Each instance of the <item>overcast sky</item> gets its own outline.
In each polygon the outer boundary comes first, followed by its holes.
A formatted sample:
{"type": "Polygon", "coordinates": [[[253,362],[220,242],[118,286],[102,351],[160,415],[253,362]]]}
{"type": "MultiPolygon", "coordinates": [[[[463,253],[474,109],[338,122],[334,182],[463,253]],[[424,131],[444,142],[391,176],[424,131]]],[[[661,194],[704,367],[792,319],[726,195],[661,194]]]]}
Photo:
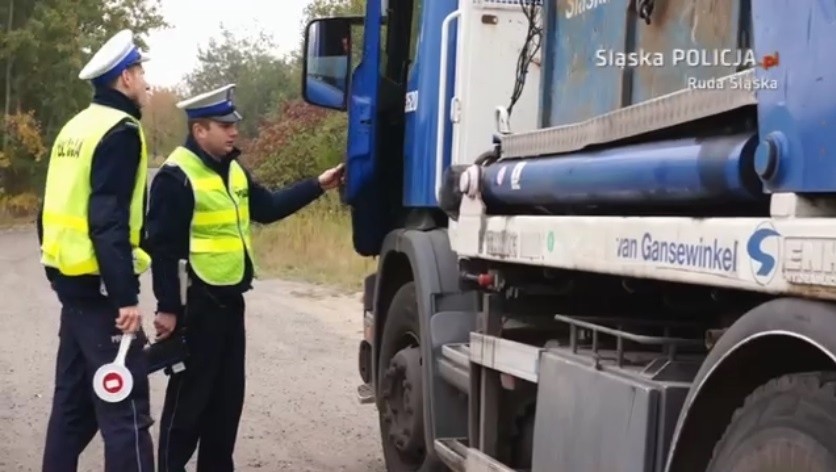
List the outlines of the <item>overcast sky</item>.
{"type": "Polygon", "coordinates": [[[303,9],[311,0],[162,0],[162,12],[171,28],[150,33],[148,37],[149,50],[152,60],[146,64],[146,76],[152,86],[171,86],[176,84],[196,66],[198,46],[206,46],[210,38],[219,36],[221,23],[237,36],[253,36],[263,31],[271,35],[279,47],[279,53],[286,53],[298,46],[301,35],[301,21],[303,9]]]}

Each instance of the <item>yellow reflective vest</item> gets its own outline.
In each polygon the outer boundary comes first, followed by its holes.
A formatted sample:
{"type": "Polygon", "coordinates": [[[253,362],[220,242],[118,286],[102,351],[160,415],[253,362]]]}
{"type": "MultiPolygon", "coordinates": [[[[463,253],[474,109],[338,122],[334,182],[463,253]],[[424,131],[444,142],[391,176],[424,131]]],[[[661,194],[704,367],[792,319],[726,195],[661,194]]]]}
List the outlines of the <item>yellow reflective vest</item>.
{"type": "Polygon", "coordinates": [[[91,193],[91,174],[94,151],[105,134],[126,117],[137,125],[141,143],[141,154],[129,212],[129,236],[134,263],[134,273],[139,274],[149,269],[151,258],[139,247],[144,207],[144,194],[147,184],[147,153],[145,137],[140,122],[128,113],[109,107],[92,103],[88,108],[75,115],[60,131],[52,148],[47,173],[42,217],[43,231],[41,263],[47,266],[55,268],[63,274],[70,276],[99,274],[99,267],[89,234],[88,219],[88,206],[91,193]]]}
{"type": "Polygon", "coordinates": [[[189,253],[189,265],[199,278],[210,285],[223,286],[234,285],[242,281],[245,271],[247,253],[251,258],[255,273],[255,265],[251,241],[249,209],[249,189],[246,174],[236,160],[231,161],[229,167],[228,188],[219,174],[204,164],[200,157],[184,147],[177,147],[163,165],[177,166],[184,172],[190,183],[195,202],[190,228],[189,253]]]}

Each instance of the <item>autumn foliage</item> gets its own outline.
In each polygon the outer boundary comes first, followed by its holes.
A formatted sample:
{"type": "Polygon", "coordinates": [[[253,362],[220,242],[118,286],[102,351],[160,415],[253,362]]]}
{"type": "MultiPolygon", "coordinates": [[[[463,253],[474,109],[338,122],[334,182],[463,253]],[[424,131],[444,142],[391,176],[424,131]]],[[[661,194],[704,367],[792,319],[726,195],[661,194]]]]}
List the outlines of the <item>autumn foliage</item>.
{"type": "Polygon", "coordinates": [[[5,117],[2,128],[4,144],[0,154],[0,206],[5,212],[14,217],[29,215],[38,207],[39,199],[32,190],[35,186],[35,181],[39,174],[47,149],[42,140],[40,125],[32,112],[23,113],[19,112],[5,117]]]}
{"type": "MultiPolygon", "coordinates": [[[[278,224],[257,228],[254,240],[261,266],[284,277],[299,277],[308,281],[325,282],[356,290],[366,274],[375,270],[373,259],[358,257],[354,251],[349,210],[341,203],[337,192],[329,192],[313,204],[278,224]]],[[[345,152],[346,128],[346,114],[311,106],[296,98],[280,105],[273,119],[265,120],[258,129],[257,137],[246,145],[244,165],[253,171],[255,178],[263,184],[273,188],[284,186],[302,178],[313,176],[341,161],[345,152]]]]}
{"type": "Polygon", "coordinates": [[[297,98],[282,104],[276,119],[264,122],[260,128],[256,138],[247,145],[244,162],[260,181],[270,186],[281,186],[302,178],[314,176],[341,161],[343,150],[345,149],[346,123],[345,115],[309,105],[297,98]]]}
{"type": "Polygon", "coordinates": [[[30,220],[39,205],[52,143],[62,126],[89,103],[92,90],[89,83],[77,79],[77,73],[88,60],[98,46],[120,29],[131,28],[141,46],[145,46],[143,39],[150,30],[166,26],[160,12],[159,0],[8,0],[0,3],[0,22],[4,25],[0,34],[0,125],[0,224],[23,217],[30,220]]]}
{"type": "Polygon", "coordinates": [[[157,88],[152,90],[148,105],[144,108],[142,120],[148,149],[149,159],[153,166],[158,166],[172,150],[183,142],[186,131],[186,118],[182,110],[177,108],[176,104],[181,98],[177,91],[169,88],[157,88]]]}

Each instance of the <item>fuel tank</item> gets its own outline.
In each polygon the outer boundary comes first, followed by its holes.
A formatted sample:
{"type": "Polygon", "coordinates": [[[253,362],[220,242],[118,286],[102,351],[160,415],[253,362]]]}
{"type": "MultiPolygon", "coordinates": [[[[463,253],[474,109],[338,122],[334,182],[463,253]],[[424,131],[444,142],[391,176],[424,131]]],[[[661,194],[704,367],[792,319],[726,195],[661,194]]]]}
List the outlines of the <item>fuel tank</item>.
{"type": "Polygon", "coordinates": [[[757,144],[756,134],[749,133],[707,138],[689,138],[633,145],[599,151],[549,157],[501,160],[484,168],[481,185],[483,199],[488,208],[508,207],[531,208],[571,205],[578,206],[679,207],[717,205],[756,204],[768,201],[754,167],[754,155],[757,144]]]}

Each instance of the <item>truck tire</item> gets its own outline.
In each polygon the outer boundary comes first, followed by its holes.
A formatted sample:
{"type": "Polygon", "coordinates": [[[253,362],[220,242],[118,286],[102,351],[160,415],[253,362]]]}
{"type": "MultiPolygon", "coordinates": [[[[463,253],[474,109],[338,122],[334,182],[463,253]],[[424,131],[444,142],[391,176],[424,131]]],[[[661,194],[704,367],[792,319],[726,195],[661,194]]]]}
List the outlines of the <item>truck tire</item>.
{"type": "Polygon", "coordinates": [[[422,383],[423,363],[420,348],[421,337],[414,281],[401,287],[394,295],[386,317],[380,344],[376,395],[383,452],[387,470],[400,472],[413,471],[426,472],[438,470],[438,464],[430,458],[425,444],[423,387],[422,383]]]}
{"type": "Polygon", "coordinates": [[[768,471],[823,472],[836,470],[836,374],[831,371],[787,375],[773,380],[756,389],[735,413],[725,433],[715,448],[708,472],[747,472],[768,471]]]}

